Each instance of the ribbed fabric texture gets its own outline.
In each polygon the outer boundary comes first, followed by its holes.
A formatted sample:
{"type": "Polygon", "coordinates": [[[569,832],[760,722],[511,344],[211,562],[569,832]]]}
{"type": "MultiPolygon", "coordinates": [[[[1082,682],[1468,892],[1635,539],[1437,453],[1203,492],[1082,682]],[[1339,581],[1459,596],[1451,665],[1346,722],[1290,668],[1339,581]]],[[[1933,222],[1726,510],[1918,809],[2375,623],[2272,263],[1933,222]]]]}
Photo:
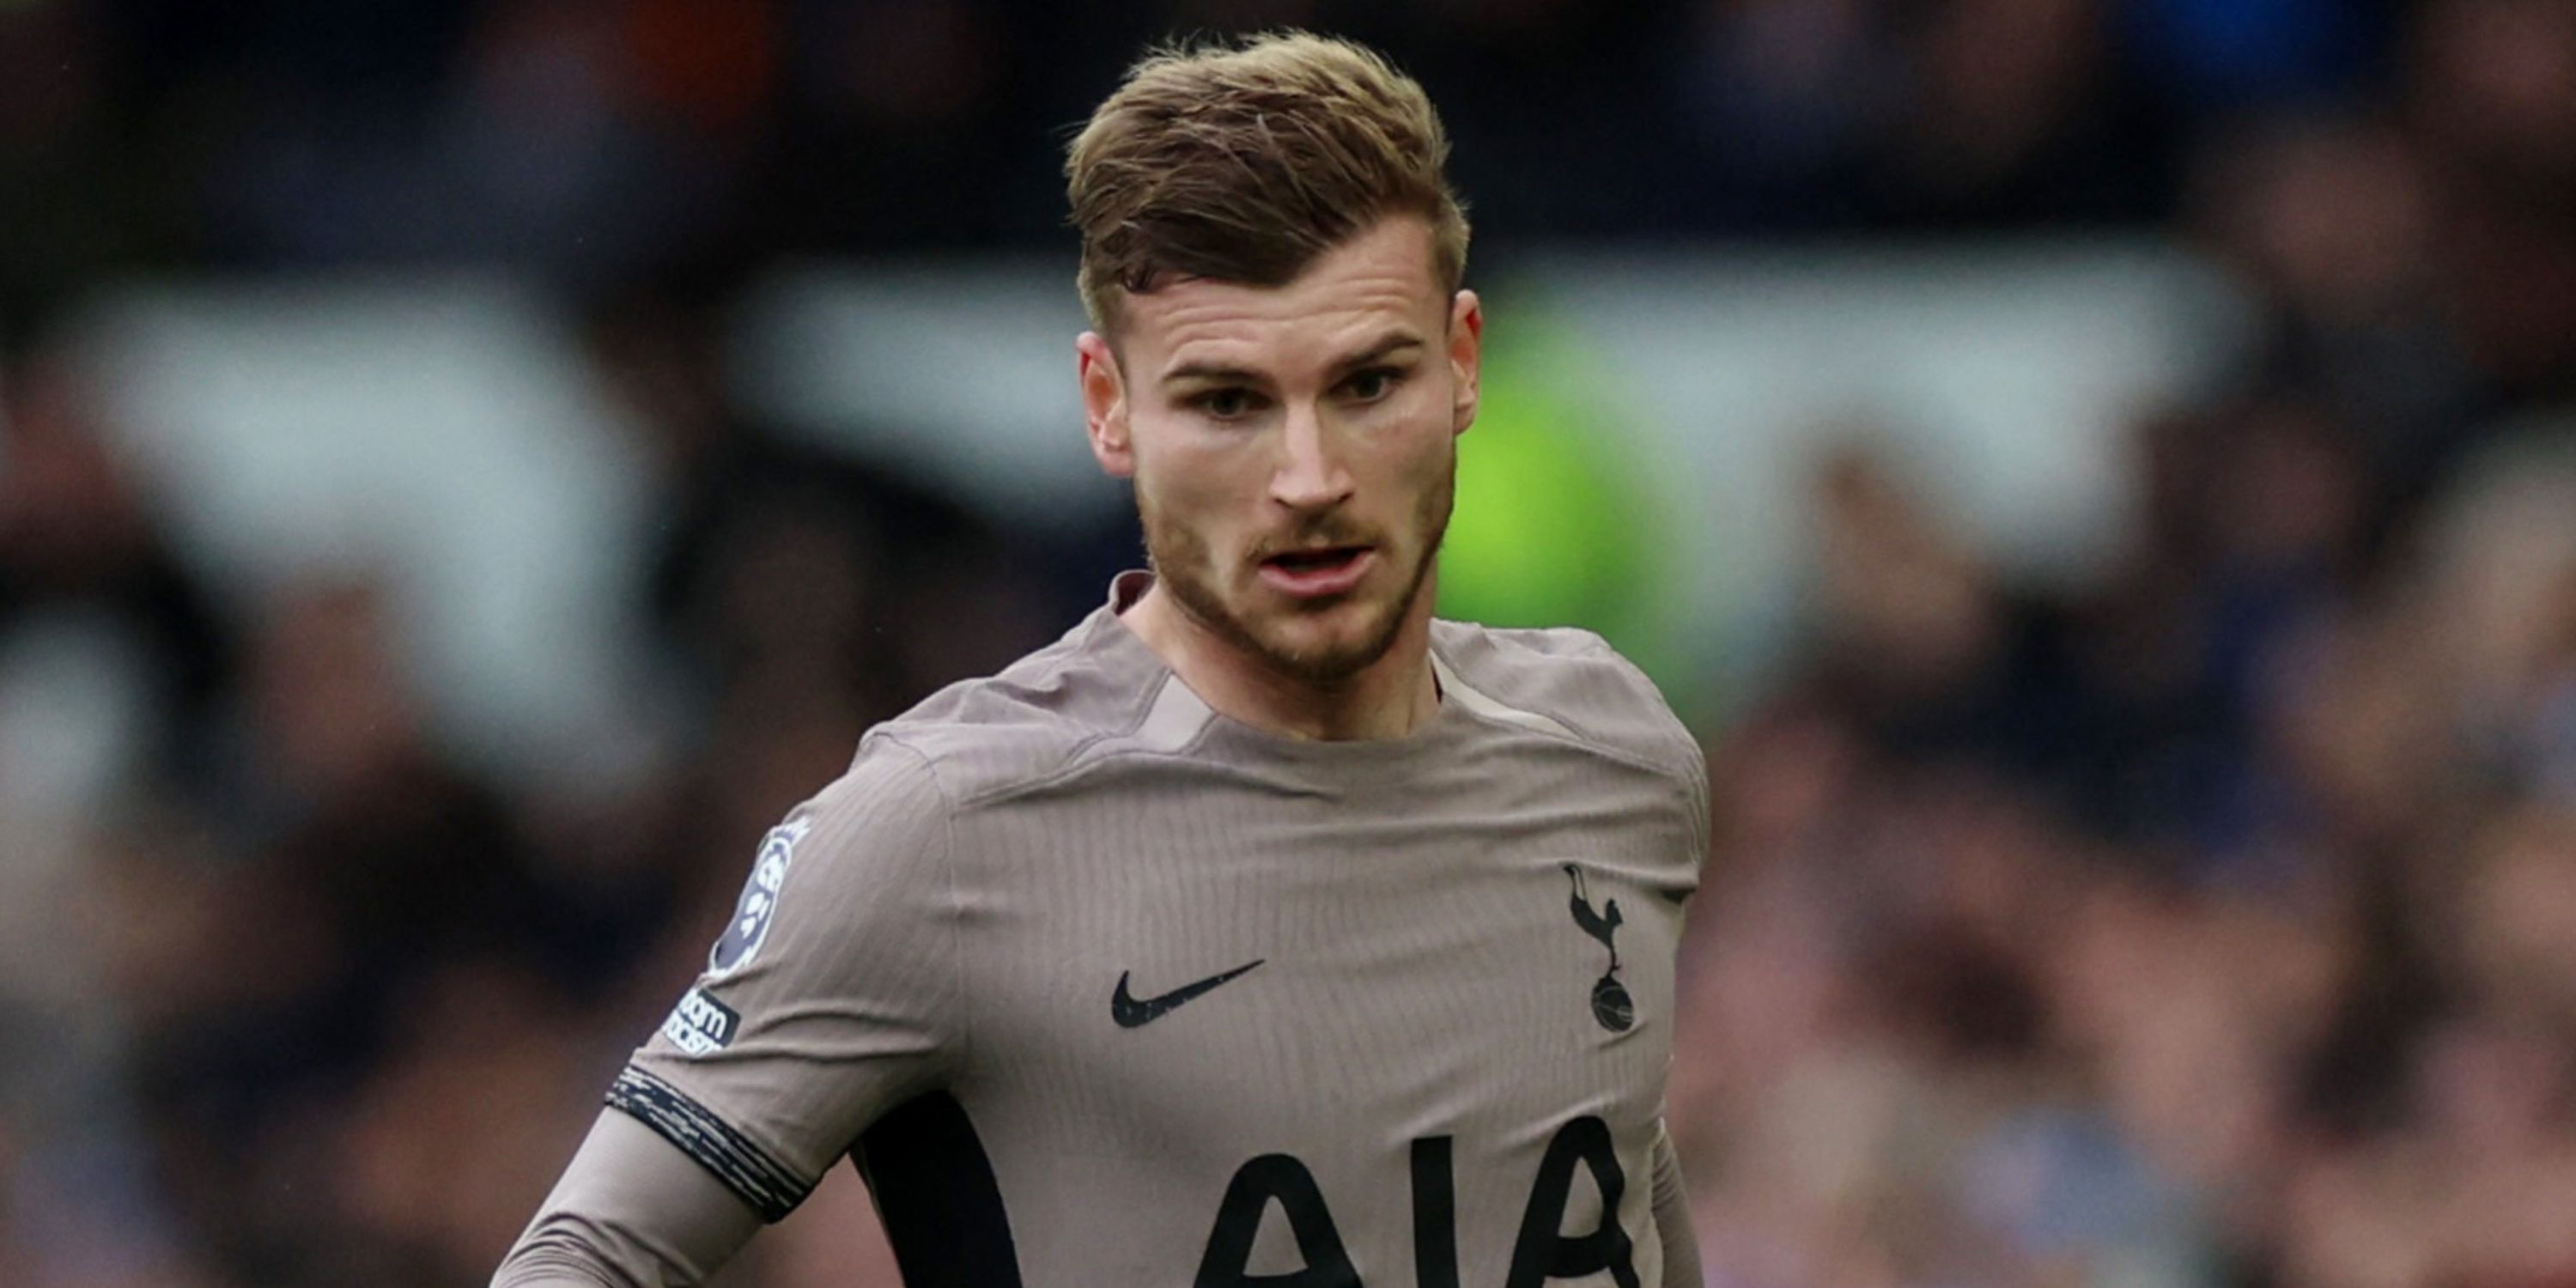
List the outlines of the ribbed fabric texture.
{"type": "Polygon", "coordinates": [[[1575,1267],[1611,1248],[1627,1262],[1548,1283],[1660,1283],[1661,1245],[1650,1209],[1682,910],[1706,844],[1705,782],[1695,746],[1640,674],[1588,634],[1434,627],[1444,699],[1436,718],[1407,738],[1350,744],[1286,741],[1212,713],[1107,608],[1000,676],[953,687],[868,736],[849,775],[809,803],[773,906],[748,898],[740,917],[773,917],[751,962],[698,986],[741,1019],[726,1045],[693,1055],[656,1036],[633,1068],[727,1126],[728,1152],[777,1165],[745,1199],[771,1210],[776,1186],[809,1185],[882,1114],[929,1090],[955,1098],[988,1160],[1027,1284],[1183,1285],[1297,1271],[1334,1246],[1368,1286],[1414,1284],[1418,1268],[1481,1285],[1516,1280],[1515,1255],[1575,1267]],[[1453,1224],[1452,1254],[1417,1258],[1418,1242],[1453,1224]],[[1532,1193],[1562,1193],[1563,1212],[1530,1215],[1532,1193]],[[1551,1191],[1539,1174],[1551,1157],[1574,1171],[1551,1191]],[[1417,1194],[1435,1181],[1429,1159],[1446,1160],[1448,1192],[1417,1194]],[[1530,1244],[1548,1221],[1565,1246],[1530,1244]]]}

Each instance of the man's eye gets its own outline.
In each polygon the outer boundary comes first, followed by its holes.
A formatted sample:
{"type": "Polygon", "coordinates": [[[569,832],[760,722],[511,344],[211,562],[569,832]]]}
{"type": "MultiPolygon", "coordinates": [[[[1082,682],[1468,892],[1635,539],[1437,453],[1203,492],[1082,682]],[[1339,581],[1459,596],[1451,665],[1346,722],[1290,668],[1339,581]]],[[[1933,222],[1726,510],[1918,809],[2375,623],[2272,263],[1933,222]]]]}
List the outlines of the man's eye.
{"type": "Polygon", "coordinates": [[[1369,368],[1355,373],[1346,380],[1345,387],[1351,397],[1360,402],[1374,402],[1388,395],[1401,380],[1403,373],[1393,367],[1369,368]]]}
{"type": "Polygon", "coordinates": [[[1238,419],[1258,409],[1257,397],[1250,391],[1240,388],[1222,388],[1203,393],[1193,400],[1202,411],[1214,418],[1222,420],[1238,419]]]}

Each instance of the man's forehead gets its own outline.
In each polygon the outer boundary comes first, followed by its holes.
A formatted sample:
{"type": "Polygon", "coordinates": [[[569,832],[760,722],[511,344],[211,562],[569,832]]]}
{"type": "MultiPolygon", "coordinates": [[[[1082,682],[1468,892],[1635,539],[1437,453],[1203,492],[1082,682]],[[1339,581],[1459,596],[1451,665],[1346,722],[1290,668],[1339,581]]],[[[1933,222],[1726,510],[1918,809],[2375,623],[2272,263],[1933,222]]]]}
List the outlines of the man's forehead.
{"type": "Polygon", "coordinates": [[[1274,287],[1204,278],[1183,279],[1122,300],[1121,348],[1153,369],[1193,363],[1204,351],[1318,347],[1375,343],[1390,327],[1439,328],[1449,306],[1435,267],[1428,226],[1415,219],[1390,219],[1323,254],[1294,280],[1274,287]]]}

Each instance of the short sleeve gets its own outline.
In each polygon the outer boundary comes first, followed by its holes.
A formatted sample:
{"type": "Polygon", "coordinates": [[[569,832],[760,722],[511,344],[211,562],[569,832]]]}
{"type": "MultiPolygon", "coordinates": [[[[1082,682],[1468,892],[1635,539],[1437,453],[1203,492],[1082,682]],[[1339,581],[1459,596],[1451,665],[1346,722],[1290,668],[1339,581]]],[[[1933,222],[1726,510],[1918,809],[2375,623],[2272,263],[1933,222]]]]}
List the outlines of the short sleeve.
{"type": "Polygon", "coordinates": [[[954,905],[948,880],[948,812],[933,769],[918,753],[886,737],[871,737],[847,773],[762,838],[741,897],[702,974],[613,1085],[608,1104],[644,1122],[713,1173],[768,1221],[786,1216],[875,1119],[943,1078],[963,1029],[957,1008],[954,905]]]}

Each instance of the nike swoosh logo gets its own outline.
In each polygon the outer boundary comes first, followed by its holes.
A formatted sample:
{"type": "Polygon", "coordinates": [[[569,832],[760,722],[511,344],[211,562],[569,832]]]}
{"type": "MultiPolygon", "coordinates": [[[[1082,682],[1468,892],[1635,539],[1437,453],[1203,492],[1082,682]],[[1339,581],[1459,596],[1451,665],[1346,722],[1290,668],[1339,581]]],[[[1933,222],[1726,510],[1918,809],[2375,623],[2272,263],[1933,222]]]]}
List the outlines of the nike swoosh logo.
{"type": "Polygon", "coordinates": [[[1251,962],[1152,998],[1140,1000],[1132,997],[1129,991],[1130,972],[1122,972],[1111,1000],[1113,1020],[1123,1028],[1136,1028],[1154,1021],[1178,1007],[1235,979],[1263,964],[1266,959],[1257,959],[1251,962]]]}

